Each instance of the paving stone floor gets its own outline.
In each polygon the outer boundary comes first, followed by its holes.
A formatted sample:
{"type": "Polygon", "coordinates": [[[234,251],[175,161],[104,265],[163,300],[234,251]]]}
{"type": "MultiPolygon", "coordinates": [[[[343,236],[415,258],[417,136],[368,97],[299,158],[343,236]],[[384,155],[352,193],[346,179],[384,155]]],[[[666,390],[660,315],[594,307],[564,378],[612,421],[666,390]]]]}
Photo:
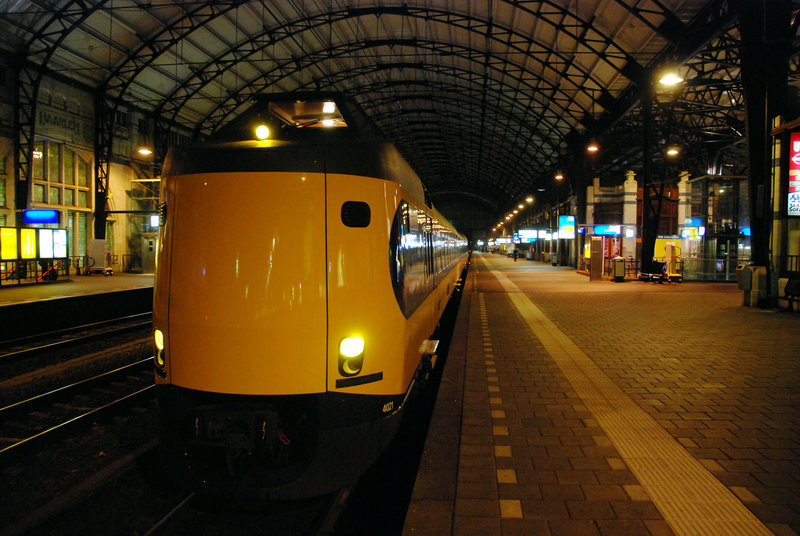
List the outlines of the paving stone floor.
{"type": "MultiPolygon", "coordinates": [[[[800,352],[797,348],[800,315],[741,307],[742,296],[735,285],[699,283],[669,284],[593,282],[569,269],[485,254],[474,259],[454,338],[404,534],[503,535],[632,535],[773,533],[780,535],[800,534],[800,352]],[[702,478],[711,479],[740,511],[732,521],[703,526],[699,521],[677,518],[670,501],[682,503],[692,513],[692,485],[676,491],[648,481],[648,467],[628,452],[626,423],[616,427],[548,338],[553,331],[579,360],[611,391],[635,408],[636,418],[652,424],[664,437],[656,442],[672,444],[702,478]],[[545,318],[541,325],[519,306],[523,294],[545,318]]],[[[729,515],[721,506],[719,518],[729,515]]]]}

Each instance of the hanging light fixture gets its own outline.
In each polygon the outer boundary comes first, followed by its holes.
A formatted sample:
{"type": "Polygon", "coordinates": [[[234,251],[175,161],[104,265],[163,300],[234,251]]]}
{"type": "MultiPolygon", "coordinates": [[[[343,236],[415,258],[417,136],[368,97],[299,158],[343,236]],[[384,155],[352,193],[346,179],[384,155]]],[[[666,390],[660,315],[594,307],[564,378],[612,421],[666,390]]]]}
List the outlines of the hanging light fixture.
{"type": "MultiPolygon", "coordinates": [[[[599,144],[593,136],[589,142],[586,148],[587,152],[591,154],[597,153],[599,150],[599,144]]],[[[595,115],[595,104],[594,89],[591,89],[591,96],[592,102],[591,115],[592,121],[594,121],[595,115]]]]}
{"type": "Polygon", "coordinates": [[[671,87],[669,86],[674,86],[683,82],[684,78],[680,76],[675,68],[669,68],[664,70],[659,78],[659,83],[664,86],[671,87]]]}

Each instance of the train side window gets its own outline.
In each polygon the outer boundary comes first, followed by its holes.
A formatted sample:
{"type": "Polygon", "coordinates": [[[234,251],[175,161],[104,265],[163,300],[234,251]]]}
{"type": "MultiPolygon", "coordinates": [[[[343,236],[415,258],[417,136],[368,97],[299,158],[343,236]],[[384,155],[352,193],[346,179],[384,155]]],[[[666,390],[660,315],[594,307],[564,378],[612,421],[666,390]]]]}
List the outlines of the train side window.
{"type": "Polygon", "coordinates": [[[397,302],[401,310],[405,312],[404,282],[405,268],[405,261],[403,247],[403,236],[407,234],[409,229],[409,219],[408,215],[409,207],[407,203],[401,202],[397,209],[394,217],[390,234],[389,261],[390,273],[392,284],[397,302]]]}

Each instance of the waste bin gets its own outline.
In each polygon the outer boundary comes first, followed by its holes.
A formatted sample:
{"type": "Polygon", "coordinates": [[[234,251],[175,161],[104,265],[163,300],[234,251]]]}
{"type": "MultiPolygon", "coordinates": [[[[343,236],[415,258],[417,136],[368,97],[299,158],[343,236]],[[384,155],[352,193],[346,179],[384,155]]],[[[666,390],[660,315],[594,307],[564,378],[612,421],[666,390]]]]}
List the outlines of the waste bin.
{"type": "Polygon", "coordinates": [[[550,253],[550,261],[552,265],[553,266],[557,266],[559,263],[558,253],[553,251],[551,252],[550,253]]]}
{"type": "Polygon", "coordinates": [[[736,268],[737,286],[739,290],[745,290],[744,281],[744,277],[743,270],[748,265],[744,264],[739,264],[736,268]]]}
{"type": "Polygon", "coordinates": [[[739,288],[747,292],[752,290],[753,269],[749,266],[745,265],[741,265],[741,269],[737,266],[737,283],[739,286],[739,288]]]}
{"type": "Polygon", "coordinates": [[[616,282],[620,282],[624,281],[625,277],[625,262],[624,258],[619,257],[613,259],[613,280],[616,282]]]}

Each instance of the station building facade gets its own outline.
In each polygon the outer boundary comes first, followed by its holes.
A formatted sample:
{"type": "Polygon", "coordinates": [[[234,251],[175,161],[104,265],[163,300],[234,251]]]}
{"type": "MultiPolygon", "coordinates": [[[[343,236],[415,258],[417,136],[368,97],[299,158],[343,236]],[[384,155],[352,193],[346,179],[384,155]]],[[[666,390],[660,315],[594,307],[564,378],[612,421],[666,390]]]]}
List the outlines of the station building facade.
{"type": "Polygon", "coordinates": [[[58,223],[33,225],[39,227],[67,229],[67,252],[72,268],[105,265],[119,271],[150,272],[154,270],[155,239],[158,223],[156,219],[160,181],[154,174],[152,155],[140,155],[136,150],[151,140],[152,125],[145,114],[132,110],[118,110],[107,192],[107,210],[106,235],[101,244],[94,240],[94,226],[96,178],[95,141],[95,99],[91,93],[79,87],[49,78],[43,80],[37,98],[31,176],[24,184],[27,189],[28,206],[17,206],[15,172],[15,111],[14,107],[16,87],[11,77],[11,68],[1,68],[0,98],[0,227],[31,227],[23,222],[22,211],[26,209],[48,209],[58,211],[58,223]],[[102,250],[102,259],[89,259],[89,255],[98,256],[98,245],[102,250]]]}

